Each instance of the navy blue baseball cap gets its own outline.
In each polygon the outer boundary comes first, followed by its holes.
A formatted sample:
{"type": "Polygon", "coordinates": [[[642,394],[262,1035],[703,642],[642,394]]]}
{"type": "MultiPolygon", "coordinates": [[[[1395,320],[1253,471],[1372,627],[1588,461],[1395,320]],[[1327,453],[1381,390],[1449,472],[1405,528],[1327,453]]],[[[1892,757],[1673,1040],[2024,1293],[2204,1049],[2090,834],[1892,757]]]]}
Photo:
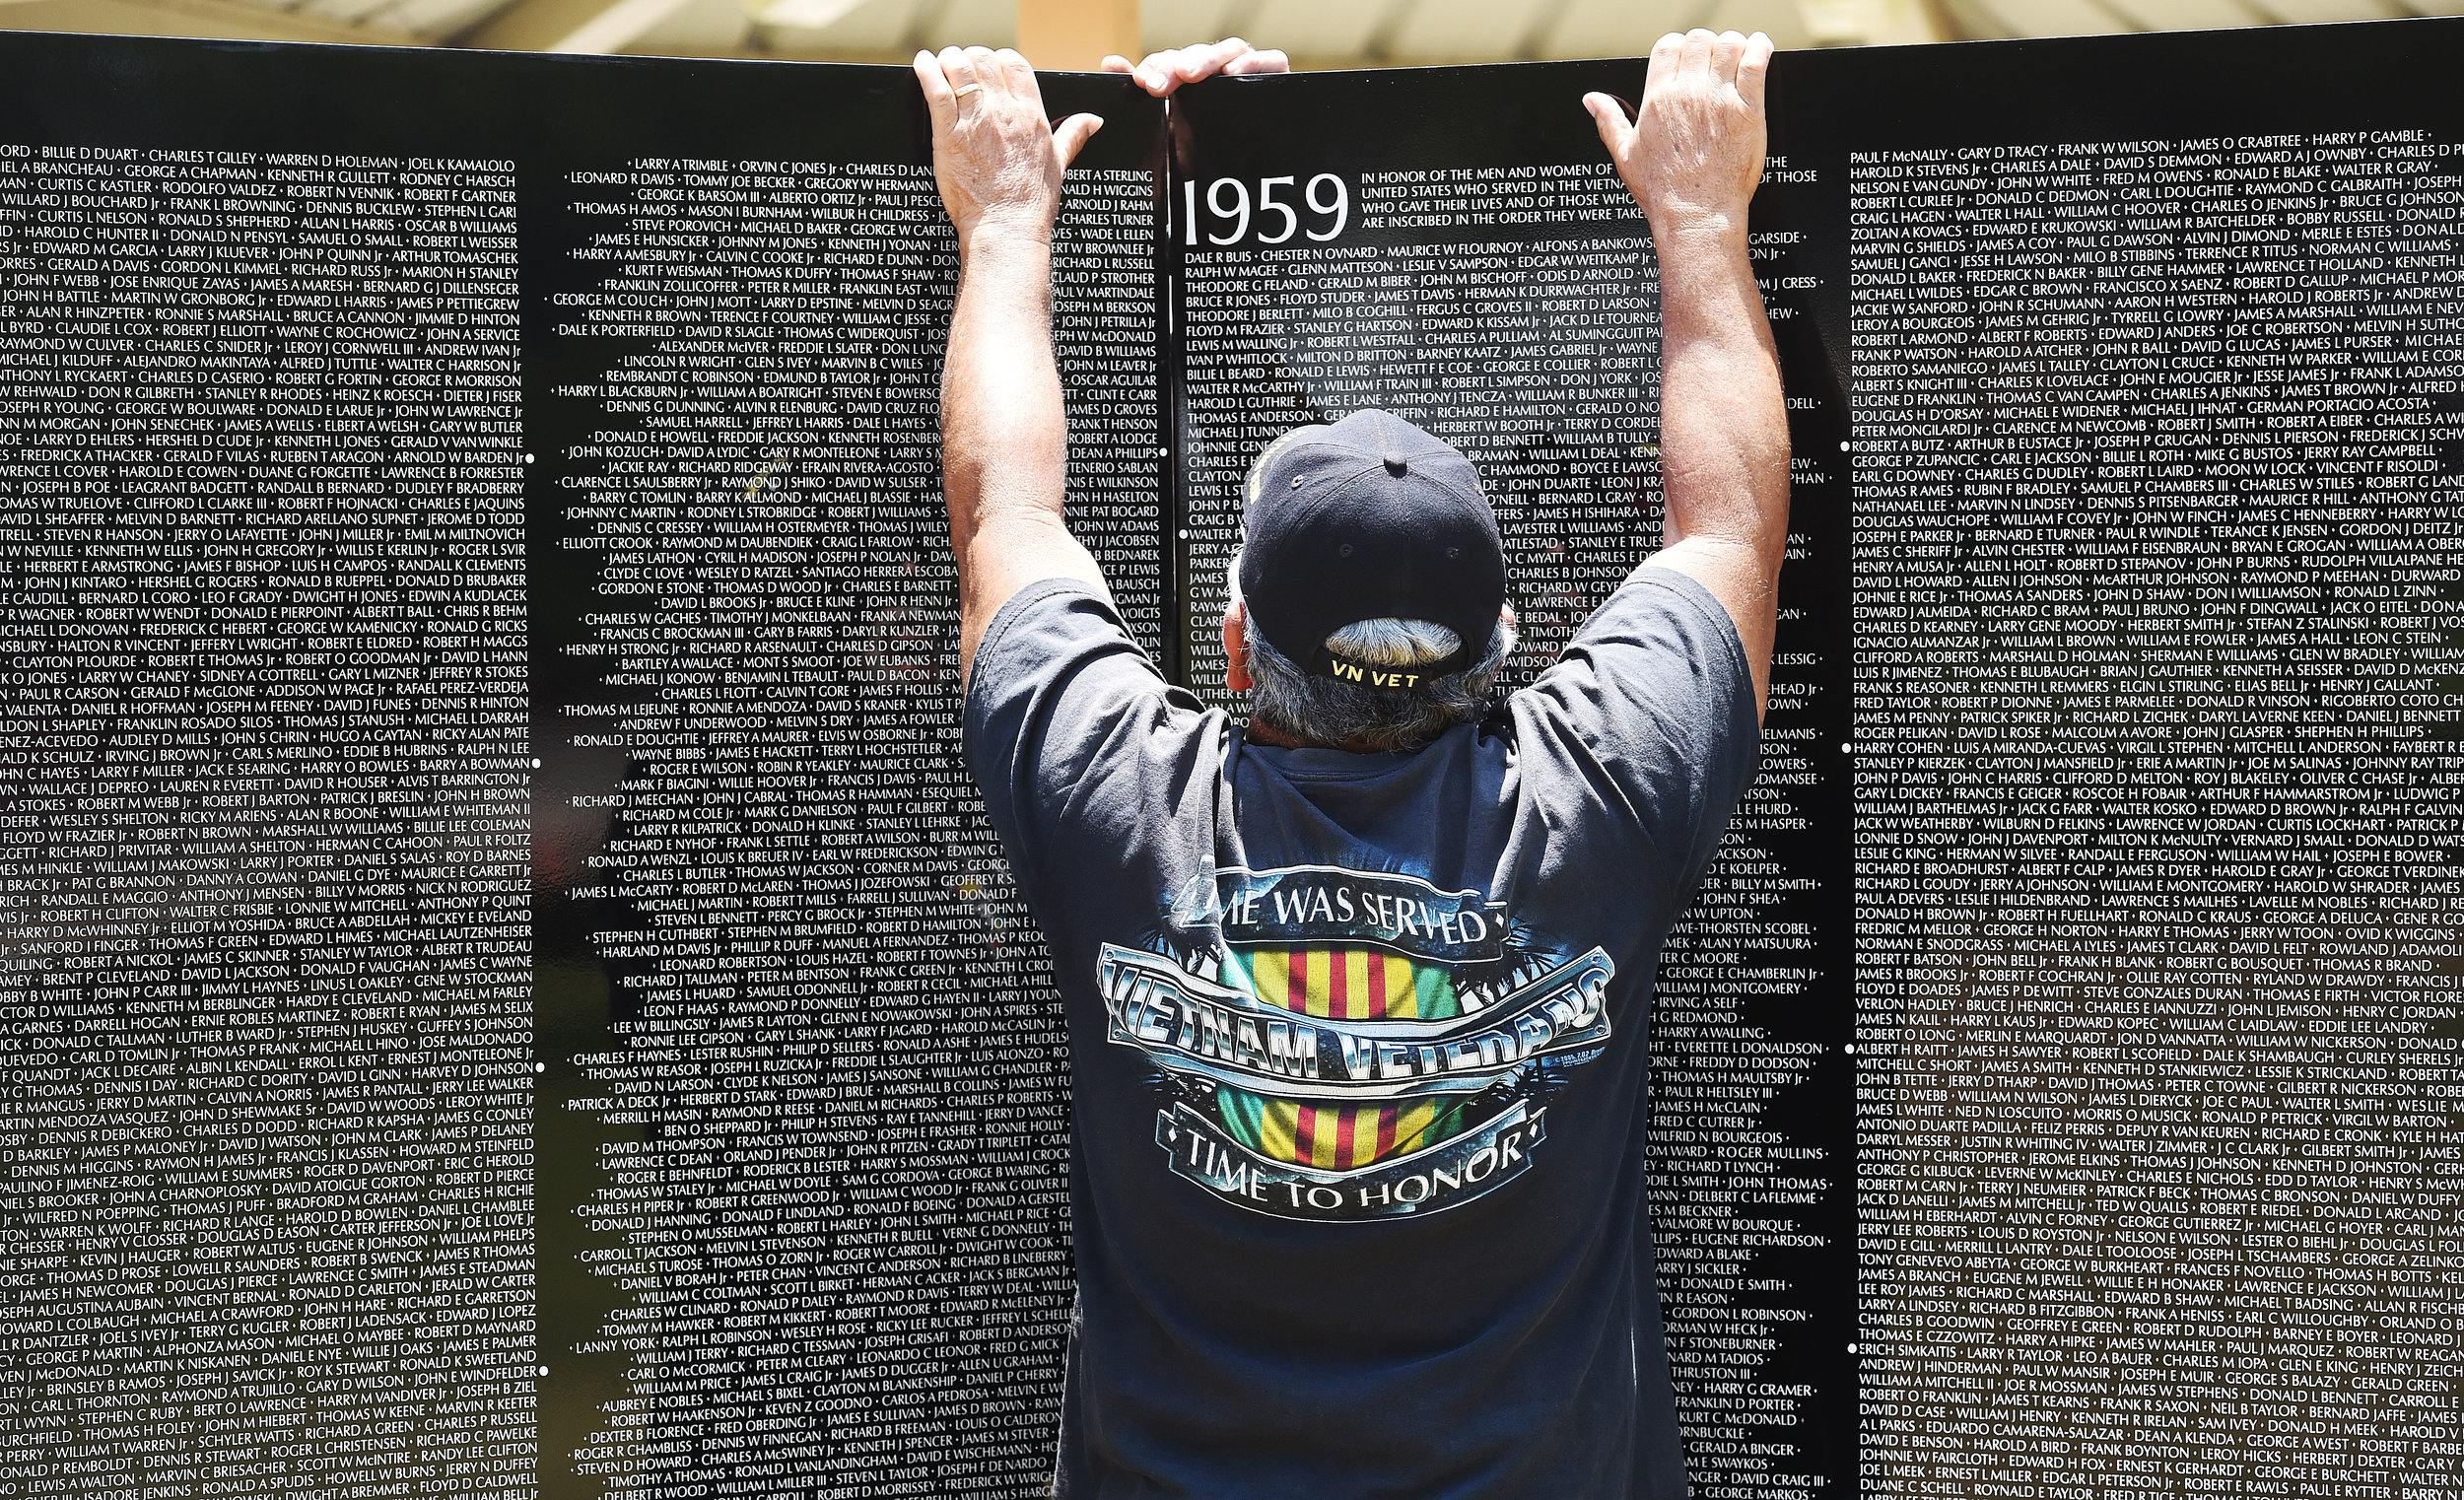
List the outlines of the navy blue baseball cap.
{"type": "Polygon", "coordinates": [[[1453,446],[1394,414],[1369,408],[1331,425],[1299,428],[1270,445],[1251,470],[1239,581],[1251,621],[1274,649],[1314,674],[1367,687],[1409,689],[1465,669],[1484,655],[1506,599],[1506,570],[1496,519],[1470,460],[1453,446]],[[1328,637],[1359,621],[1383,618],[1428,621],[1449,628],[1462,643],[1451,656],[1407,668],[1338,658],[1324,646],[1328,637]]]}

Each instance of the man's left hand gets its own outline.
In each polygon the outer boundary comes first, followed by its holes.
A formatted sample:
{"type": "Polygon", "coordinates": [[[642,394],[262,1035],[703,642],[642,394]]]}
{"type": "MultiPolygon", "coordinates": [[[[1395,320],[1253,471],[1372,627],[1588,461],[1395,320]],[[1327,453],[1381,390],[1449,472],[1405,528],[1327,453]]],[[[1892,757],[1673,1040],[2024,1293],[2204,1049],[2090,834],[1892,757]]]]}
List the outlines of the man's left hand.
{"type": "Polygon", "coordinates": [[[1169,96],[1182,86],[1219,73],[1235,76],[1288,72],[1290,63],[1284,51],[1256,49],[1238,36],[1216,42],[1155,52],[1135,64],[1120,54],[1105,57],[1103,71],[1129,74],[1151,95],[1159,98],[1169,96]]]}
{"type": "Polygon", "coordinates": [[[1048,245],[1059,207],[1063,170],[1104,121],[1083,112],[1049,126],[1033,68],[1016,50],[951,47],[936,55],[921,51],[913,64],[931,112],[935,180],[958,236],[962,256],[973,250],[981,234],[1015,235],[1048,245]]]}

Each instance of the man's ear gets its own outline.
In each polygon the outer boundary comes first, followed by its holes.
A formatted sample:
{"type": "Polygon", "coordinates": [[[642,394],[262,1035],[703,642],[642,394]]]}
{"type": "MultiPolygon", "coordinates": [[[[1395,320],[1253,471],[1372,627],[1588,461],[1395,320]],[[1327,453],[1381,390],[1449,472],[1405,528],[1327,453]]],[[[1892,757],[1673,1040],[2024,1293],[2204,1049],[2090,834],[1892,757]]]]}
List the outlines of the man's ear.
{"type": "Polygon", "coordinates": [[[1227,658],[1226,683],[1228,690],[1237,693],[1249,692],[1253,684],[1249,669],[1246,626],[1245,603],[1236,599],[1227,604],[1223,620],[1223,643],[1227,658]]]}

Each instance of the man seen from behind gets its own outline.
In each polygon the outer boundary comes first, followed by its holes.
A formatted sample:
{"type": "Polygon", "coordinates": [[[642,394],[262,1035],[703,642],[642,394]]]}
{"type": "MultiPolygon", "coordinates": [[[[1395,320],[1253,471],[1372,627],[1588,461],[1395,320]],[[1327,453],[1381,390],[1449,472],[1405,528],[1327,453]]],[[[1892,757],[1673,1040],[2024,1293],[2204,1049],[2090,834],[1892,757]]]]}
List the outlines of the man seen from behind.
{"type": "Polygon", "coordinates": [[[1064,167],[1101,122],[1080,115],[1050,127],[1025,59],[975,48],[917,59],[963,265],[944,377],[945,482],[961,583],[965,748],[1021,889],[1048,938],[1069,1026],[1073,1087],[1072,1199],[1078,1282],[1056,1489],[1068,1498],[1678,1500],[1686,1493],[1644,1193],[1649,1016],[1660,946],[1699,881],[1754,767],[1786,531],[1788,449],[1776,356],[1746,251],[1746,209],[1762,168],[1768,39],[1697,31],[1655,47],[1637,121],[1605,95],[1583,101],[1651,224],[1662,289],[1664,540],[1527,690],[1493,691],[1515,640],[1505,559],[1488,500],[1464,455],[1394,414],[1367,410],[1284,436],[1254,461],[1225,635],[1231,688],[1251,695],[1244,724],[1167,683],[1123,628],[1098,567],[1063,523],[1065,423],[1050,334],[1051,238],[1064,167]]]}

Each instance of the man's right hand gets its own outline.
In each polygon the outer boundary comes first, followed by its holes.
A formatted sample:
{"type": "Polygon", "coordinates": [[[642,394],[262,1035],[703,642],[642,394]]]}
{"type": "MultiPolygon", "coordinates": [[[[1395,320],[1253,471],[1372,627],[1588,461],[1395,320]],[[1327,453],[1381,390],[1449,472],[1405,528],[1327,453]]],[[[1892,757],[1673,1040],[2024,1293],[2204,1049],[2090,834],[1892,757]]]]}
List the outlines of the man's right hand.
{"type": "Polygon", "coordinates": [[[1651,221],[1657,238],[1703,229],[1743,233],[1747,206],[1762,174],[1767,137],[1764,110],[1765,82],[1774,47],[1767,35],[1697,31],[1664,35],[1653,48],[1638,119],[1629,125],[1619,102],[1601,93],[1584,99],[1621,176],[1651,221]]]}
{"type": "Polygon", "coordinates": [[[934,170],[941,197],[956,229],[962,256],[973,251],[980,232],[1012,233],[1048,245],[1059,207],[1063,170],[1104,121],[1091,114],[1077,114],[1050,127],[1032,67],[1016,50],[951,47],[937,55],[920,51],[913,66],[927,100],[932,125],[934,170]]]}

